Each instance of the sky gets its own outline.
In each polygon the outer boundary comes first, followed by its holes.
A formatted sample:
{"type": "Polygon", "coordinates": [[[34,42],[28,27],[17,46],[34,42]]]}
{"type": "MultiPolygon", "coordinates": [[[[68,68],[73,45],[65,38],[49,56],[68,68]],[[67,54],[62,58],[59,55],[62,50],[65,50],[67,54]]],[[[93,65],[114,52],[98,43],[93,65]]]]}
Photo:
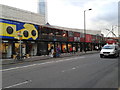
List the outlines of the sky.
{"type": "MultiPolygon", "coordinates": [[[[86,29],[95,30],[101,30],[101,31],[105,36],[109,33],[106,29],[112,30],[112,25],[114,29],[114,33],[117,35],[118,34],[118,30],[116,25],[118,24],[118,4],[119,0],[47,0],[47,14],[48,18],[47,20],[50,24],[51,25],[66,27],[73,28],[84,29],[84,10],[86,10],[85,15],[86,13],[86,29]],[[91,8],[92,10],[90,11],[86,11],[91,8]]],[[[8,5],[14,7],[26,10],[37,13],[38,11],[38,1],[40,0],[0,0],[0,4],[8,5]]],[[[112,36],[112,34],[107,35],[110,36],[112,36]]]]}

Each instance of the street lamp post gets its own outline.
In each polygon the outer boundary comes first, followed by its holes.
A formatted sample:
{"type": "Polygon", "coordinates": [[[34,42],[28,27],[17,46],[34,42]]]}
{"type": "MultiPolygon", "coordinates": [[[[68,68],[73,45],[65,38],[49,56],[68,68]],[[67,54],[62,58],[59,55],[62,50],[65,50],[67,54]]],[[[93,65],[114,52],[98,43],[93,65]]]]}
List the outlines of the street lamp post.
{"type": "Polygon", "coordinates": [[[22,31],[18,32],[19,41],[20,49],[20,53],[19,51],[20,58],[19,58],[21,61],[22,57],[22,36],[21,32],[22,31]]]}
{"type": "Polygon", "coordinates": [[[21,51],[22,48],[21,44],[21,40],[20,38],[20,61],[22,58],[22,52],[21,54],[22,50],[21,51]]]}
{"type": "Polygon", "coordinates": [[[86,41],[86,14],[85,16],[86,13],[85,12],[88,11],[93,10],[91,9],[87,9],[89,10],[84,10],[84,49],[85,54],[86,52],[86,43],[85,45],[86,41]]]}

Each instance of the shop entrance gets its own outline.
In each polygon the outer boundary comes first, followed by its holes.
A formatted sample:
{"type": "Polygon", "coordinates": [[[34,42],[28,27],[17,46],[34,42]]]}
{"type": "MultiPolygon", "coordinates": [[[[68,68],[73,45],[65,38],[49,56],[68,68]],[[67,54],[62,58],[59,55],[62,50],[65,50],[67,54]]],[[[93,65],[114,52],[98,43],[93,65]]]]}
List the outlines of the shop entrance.
{"type": "Polygon", "coordinates": [[[54,49],[58,46],[60,50],[62,50],[61,45],[59,42],[49,42],[48,45],[48,50],[49,52],[52,46],[54,49]]]}
{"type": "Polygon", "coordinates": [[[34,42],[32,41],[27,43],[27,48],[26,46],[27,49],[26,50],[28,55],[31,56],[36,56],[37,52],[37,44],[34,42]]]}
{"type": "Polygon", "coordinates": [[[12,54],[12,44],[7,42],[8,43],[2,42],[4,43],[0,43],[0,49],[2,56],[3,59],[10,58],[11,58],[12,54]]]}
{"type": "Polygon", "coordinates": [[[49,54],[48,49],[48,42],[38,42],[37,46],[38,44],[37,49],[37,55],[40,55],[38,56],[43,55],[48,55],[49,54]]]}
{"type": "Polygon", "coordinates": [[[72,43],[68,43],[68,50],[70,53],[70,48],[74,48],[73,47],[72,43]]]}
{"type": "Polygon", "coordinates": [[[54,43],[53,42],[49,42],[48,45],[48,51],[50,52],[52,46],[54,49],[54,43]]]}
{"type": "Polygon", "coordinates": [[[66,43],[62,43],[62,44],[61,48],[62,46],[62,51],[63,53],[67,53],[67,47],[66,43]]]}

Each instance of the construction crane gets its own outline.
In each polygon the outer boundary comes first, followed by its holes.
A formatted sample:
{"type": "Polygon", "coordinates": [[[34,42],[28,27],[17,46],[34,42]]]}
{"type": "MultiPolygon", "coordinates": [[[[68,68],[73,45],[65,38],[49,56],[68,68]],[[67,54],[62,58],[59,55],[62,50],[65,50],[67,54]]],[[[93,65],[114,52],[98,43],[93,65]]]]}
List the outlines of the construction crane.
{"type": "Polygon", "coordinates": [[[114,32],[114,27],[113,25],[111,30],[109,29],[105,29],[110,32],[105,36],[107,37],[111,32],[113,36],[117,37],[115,33],[114,32]]]}

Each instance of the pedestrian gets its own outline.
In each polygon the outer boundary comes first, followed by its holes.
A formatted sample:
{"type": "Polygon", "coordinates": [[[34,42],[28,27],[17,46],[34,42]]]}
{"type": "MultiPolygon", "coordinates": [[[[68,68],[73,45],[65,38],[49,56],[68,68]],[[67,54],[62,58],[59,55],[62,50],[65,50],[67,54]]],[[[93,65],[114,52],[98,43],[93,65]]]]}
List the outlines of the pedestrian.
{"type": "Polygon", "coordinates": [[[99,47],[98,49],[98,46],[95,46],[95,47],[98,52],[99,47]]]}
{"type": "Polygon", "coordinates": [[[53,45],[50,50],[50,57],[53,57],[54,53],[54,50],[53,45]]]}
{"type": "Polygon", "coordinates": [[[78,47],[78,51],[80,52],[80,47],[78,47]]]}
{"type": "Polygon", "coordinates": [[[66,49],[65,47],[64,50],[65,54],[67,50],[66,49]]]}
{"type": "Polygon", "coordinates": [[[60,57],[60,49],[58,45],[56,48],[56,57],[60,57]]]}
{"type": "Polygon", "coordinates": [[[69,49],[70,54],[71,54],[73,50],[71,46],[69,49]]]}
{"type": "Polygon", "coordinates": [[[75,46],[73,46],[73,52],[75,55],[76,50],[75,46]]]}

